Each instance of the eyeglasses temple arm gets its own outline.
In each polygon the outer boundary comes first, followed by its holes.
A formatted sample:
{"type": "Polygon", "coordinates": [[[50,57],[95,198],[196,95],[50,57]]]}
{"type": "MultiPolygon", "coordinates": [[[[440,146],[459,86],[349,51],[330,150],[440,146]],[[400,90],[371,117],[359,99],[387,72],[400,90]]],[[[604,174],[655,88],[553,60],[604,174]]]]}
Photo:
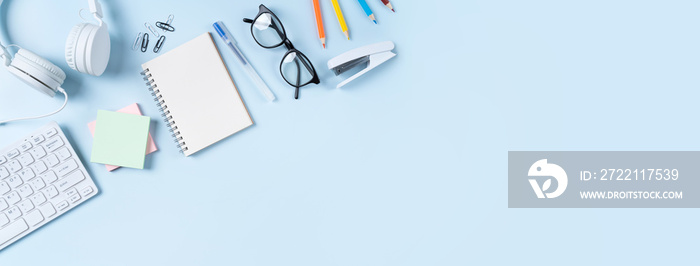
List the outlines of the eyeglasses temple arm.
{"type": "MultiPolygon", "coordinates": [[[[297,71],[297,79],[296,83],[297,85],[295,91],[295,99],[298,99],[299,93],[299,86],[301,82],[301,71],[297,71]]],[[[300,68],[298,60],[295,60],[296,65],[298,70],[300,68]]]]}
{"type": "Polygon", "coordinates": [[[300,60],[310,73],[313,73],[314,75],[318,75],[317,74],[312,66],[311,66],[304,60],[300,60]]]}

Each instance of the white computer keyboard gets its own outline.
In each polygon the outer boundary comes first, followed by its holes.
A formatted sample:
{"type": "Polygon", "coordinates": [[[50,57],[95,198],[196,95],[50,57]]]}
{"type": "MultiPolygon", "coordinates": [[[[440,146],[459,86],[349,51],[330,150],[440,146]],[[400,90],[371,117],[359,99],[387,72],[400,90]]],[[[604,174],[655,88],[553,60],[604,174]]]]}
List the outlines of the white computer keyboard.
{"type": "Polygon", "coordinates": [[[52,122],[6,147],[0,149],[0,250],[42,226],[95,195],[98,191],[96,186],[57,123],[52,122]]]}

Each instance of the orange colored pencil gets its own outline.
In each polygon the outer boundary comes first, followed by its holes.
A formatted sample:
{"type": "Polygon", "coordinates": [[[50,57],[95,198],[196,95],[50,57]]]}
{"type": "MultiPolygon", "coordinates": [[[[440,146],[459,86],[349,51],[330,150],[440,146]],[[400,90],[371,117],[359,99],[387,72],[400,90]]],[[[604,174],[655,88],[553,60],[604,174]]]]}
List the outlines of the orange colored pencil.
{"type": "Polygon", "coordinates": [[[321,12],[319,2],[319,0],[313,0],[313,4],[315,15],[317,27],[319,38],[321,42],[324,49],[326,48],[326,41],[321,12]]]}

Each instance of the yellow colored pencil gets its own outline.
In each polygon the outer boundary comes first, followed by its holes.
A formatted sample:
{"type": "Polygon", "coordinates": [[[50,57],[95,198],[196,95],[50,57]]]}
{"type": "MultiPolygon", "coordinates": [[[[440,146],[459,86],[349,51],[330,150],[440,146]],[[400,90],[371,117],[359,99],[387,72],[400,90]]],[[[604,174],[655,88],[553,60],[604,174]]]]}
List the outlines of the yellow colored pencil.
{"type": "Polygon", "coordinates": [[[333,6],[340,25],[341,29],[349,41],[349,33],[348,28],[344,19],[344,17],[340,8],[339,4],[337,0],[331,0],[333,6]]]}

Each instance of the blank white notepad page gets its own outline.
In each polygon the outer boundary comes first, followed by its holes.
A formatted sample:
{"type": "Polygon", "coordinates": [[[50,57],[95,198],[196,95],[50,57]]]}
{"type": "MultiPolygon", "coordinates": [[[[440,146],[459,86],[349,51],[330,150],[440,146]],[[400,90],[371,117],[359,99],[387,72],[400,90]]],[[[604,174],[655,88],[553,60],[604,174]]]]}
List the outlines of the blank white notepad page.
{"type": "Polygon", "coordinates": [[[143,69],[150,75],[151,84],[157,85],[154,90],[161,96],[163,109],[169,112],[168,116],[172,116],[171,122],[182,138],[184,155],[188,156],[233,134],[253,124],[244,104],[213,41],[210,33],[206,33],[142,65],[143,69]]]}

